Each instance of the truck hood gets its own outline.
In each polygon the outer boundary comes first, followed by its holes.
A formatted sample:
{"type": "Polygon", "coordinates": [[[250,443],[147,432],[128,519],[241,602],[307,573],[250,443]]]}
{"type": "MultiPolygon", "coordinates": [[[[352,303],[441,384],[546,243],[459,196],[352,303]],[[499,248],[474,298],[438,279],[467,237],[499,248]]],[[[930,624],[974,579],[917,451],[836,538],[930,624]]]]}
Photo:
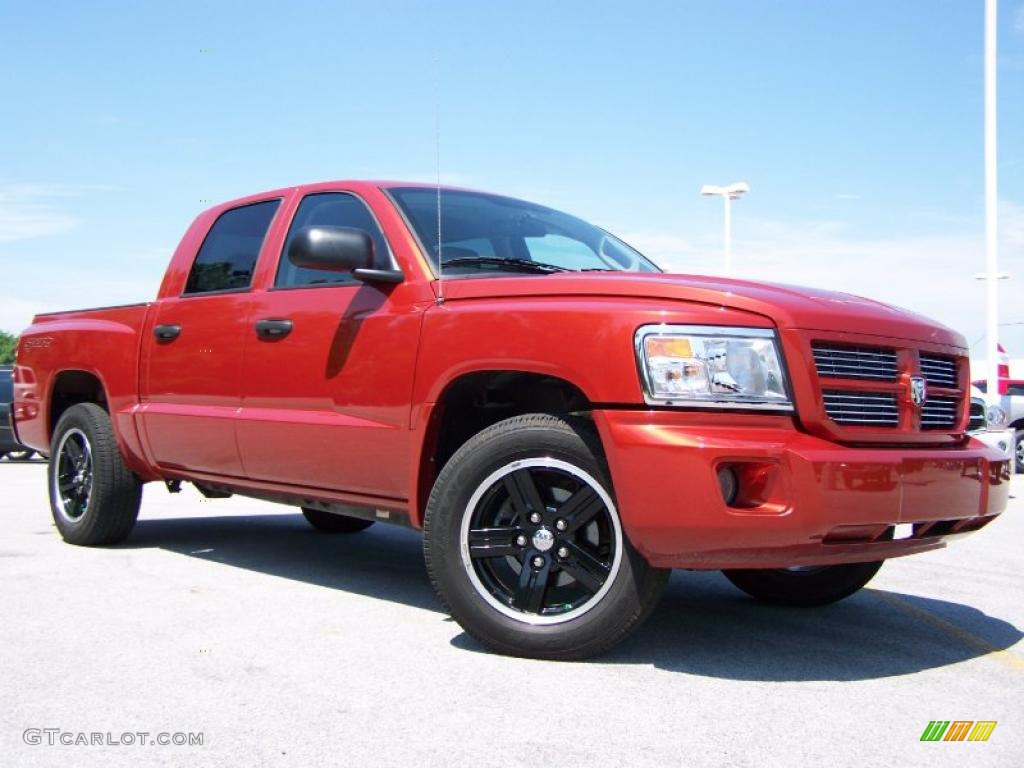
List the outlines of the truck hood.
{"type": "Polygon", "coordinates": [[[514,276],[495,278],[445,278],[443,289],[445,300],[532,296],[613,296],[690,302],[744,311],[768,318],[780,329],[797,329],[835,333],[849,332],[942,345],[964,349],[966,344],[962,335],[934,321],[903,309],[862,297],[819,289],[707,276],[661,273],[567,273],[546,275],[514,276]]]}

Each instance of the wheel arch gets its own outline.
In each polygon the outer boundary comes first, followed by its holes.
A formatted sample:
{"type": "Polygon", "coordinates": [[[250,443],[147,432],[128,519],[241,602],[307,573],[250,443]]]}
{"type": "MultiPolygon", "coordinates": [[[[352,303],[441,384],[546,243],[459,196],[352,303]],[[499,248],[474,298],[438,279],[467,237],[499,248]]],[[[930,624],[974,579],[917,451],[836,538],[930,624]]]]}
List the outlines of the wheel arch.
{"type": "Polygon", "coordinates": [[[109,405],[106,385],[98,372],[84,369],[65,369],[56,373],[53,377],[47,402],[47,439],[52,440],[59,419],[69,408],[80,403],[94,403],[109,412],[109,405]]]}
{"type": "Polygon", "coordinates": [[[92,403],[104,409],[110,418],[115,438],[122,457],[131,470],[145,480],[156,479],[138,449],[138,438],[131,415],[119,412],[110,402],[110,390],[102,374],[92,369],[78,367],[64,369],[54,374],[49,385],[46,403],[46,442],[51,445],[59,419],[70,408],[81,403],[92,403]]]}
{"type": "Polygon", "coordinates": [[[440,388],[435,401],[425,405],[417,460],[413,464],[411,519],[414,525],[421,527],[429,494],[442,468],[460,446],[477,433],[497,422],[526,413],[546,413],[554,415],[588,415],[594,406],[581,387],[568,379],[535,370],[508,368],[469,371],[454,376],[440,388]]]}

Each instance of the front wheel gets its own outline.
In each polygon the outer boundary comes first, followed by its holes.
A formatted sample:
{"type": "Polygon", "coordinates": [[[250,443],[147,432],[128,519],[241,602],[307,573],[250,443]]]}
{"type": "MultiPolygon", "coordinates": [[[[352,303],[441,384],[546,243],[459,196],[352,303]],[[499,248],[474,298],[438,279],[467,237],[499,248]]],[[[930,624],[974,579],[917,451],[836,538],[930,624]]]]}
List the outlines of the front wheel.
{"type": "Polygon", "coordinates": [[[1017,430],[1014,435],[1015,445],[1015,458],[1016,472],[1020,474],[1024,474],[1024,430],[1017,430]]]}
{"type": "Polygon", "coordinates": [[[737,587],[759,601],[779,605],[811,607],[832,603],[850,596],[866,585],[881,567],[884,561],[862,563],[780,569],[724,570],[724,575],[737,587]]]}
{"type": "Polygon", "coordinates": [[[61,417],[54,431],[48,474],[53,519],[63,539],[68,543],[90,546],[116,543],[125,539],[133,528],[141,504],[142,483],[126,466],[120,454],[109,416],[103,408],[89,402],[71,406],[61,417]]]}
{"type": "Polygon", "coordinates": [[[623,531],[597,438],[588,422],[535,414],[511,418],[485,429],[465,443],[446,464],[429,497],[424,525],[425,557],[430,578],[444,606],[466,632],[489,649],[509,655],[562,660],[584,659],[604,652],[625,637],[654,608],[671,571],[652,568],[631,545],[623,531]]]}

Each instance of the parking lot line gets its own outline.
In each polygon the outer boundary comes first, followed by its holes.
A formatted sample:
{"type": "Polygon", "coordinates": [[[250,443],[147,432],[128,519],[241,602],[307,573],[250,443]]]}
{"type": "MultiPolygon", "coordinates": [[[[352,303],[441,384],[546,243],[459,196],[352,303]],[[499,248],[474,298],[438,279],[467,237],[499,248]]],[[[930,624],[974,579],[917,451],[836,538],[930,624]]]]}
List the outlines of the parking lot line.
{"type": "Polygon", "coordinates": [[[1013,652],[995,647],[989,642],[969,631],[927,610],[914,605],[907,601],[892,594],[877,590],[872,590],[873,594],[887,604],[910,614],[953,637],[970,647],[983,652],[1006,666],[1019,672],[1024,671],[1024,658],[1013,652]]]}

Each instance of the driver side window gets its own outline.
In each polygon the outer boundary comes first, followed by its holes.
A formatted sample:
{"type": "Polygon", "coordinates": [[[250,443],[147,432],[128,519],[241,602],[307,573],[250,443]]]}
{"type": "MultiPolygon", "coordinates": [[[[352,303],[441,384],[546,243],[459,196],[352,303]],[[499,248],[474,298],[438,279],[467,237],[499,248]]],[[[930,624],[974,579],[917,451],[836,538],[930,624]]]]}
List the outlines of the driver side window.
{"type": "Polygon", "coordinates": [[[297,231],[305,227],[318,225],[348,227],[365,231],[373,238],[375,267],[388,269],[391,264],[391,257],[387,242],[366,204],[352,194],[330,192],[307,195],[300,204],[291,224],[279,261],[274,287],[283,288],[328,285],[355,284],[359,282],[349,274],[309,269],[294,265],[288,258],[288,251],[297,231]]]}

